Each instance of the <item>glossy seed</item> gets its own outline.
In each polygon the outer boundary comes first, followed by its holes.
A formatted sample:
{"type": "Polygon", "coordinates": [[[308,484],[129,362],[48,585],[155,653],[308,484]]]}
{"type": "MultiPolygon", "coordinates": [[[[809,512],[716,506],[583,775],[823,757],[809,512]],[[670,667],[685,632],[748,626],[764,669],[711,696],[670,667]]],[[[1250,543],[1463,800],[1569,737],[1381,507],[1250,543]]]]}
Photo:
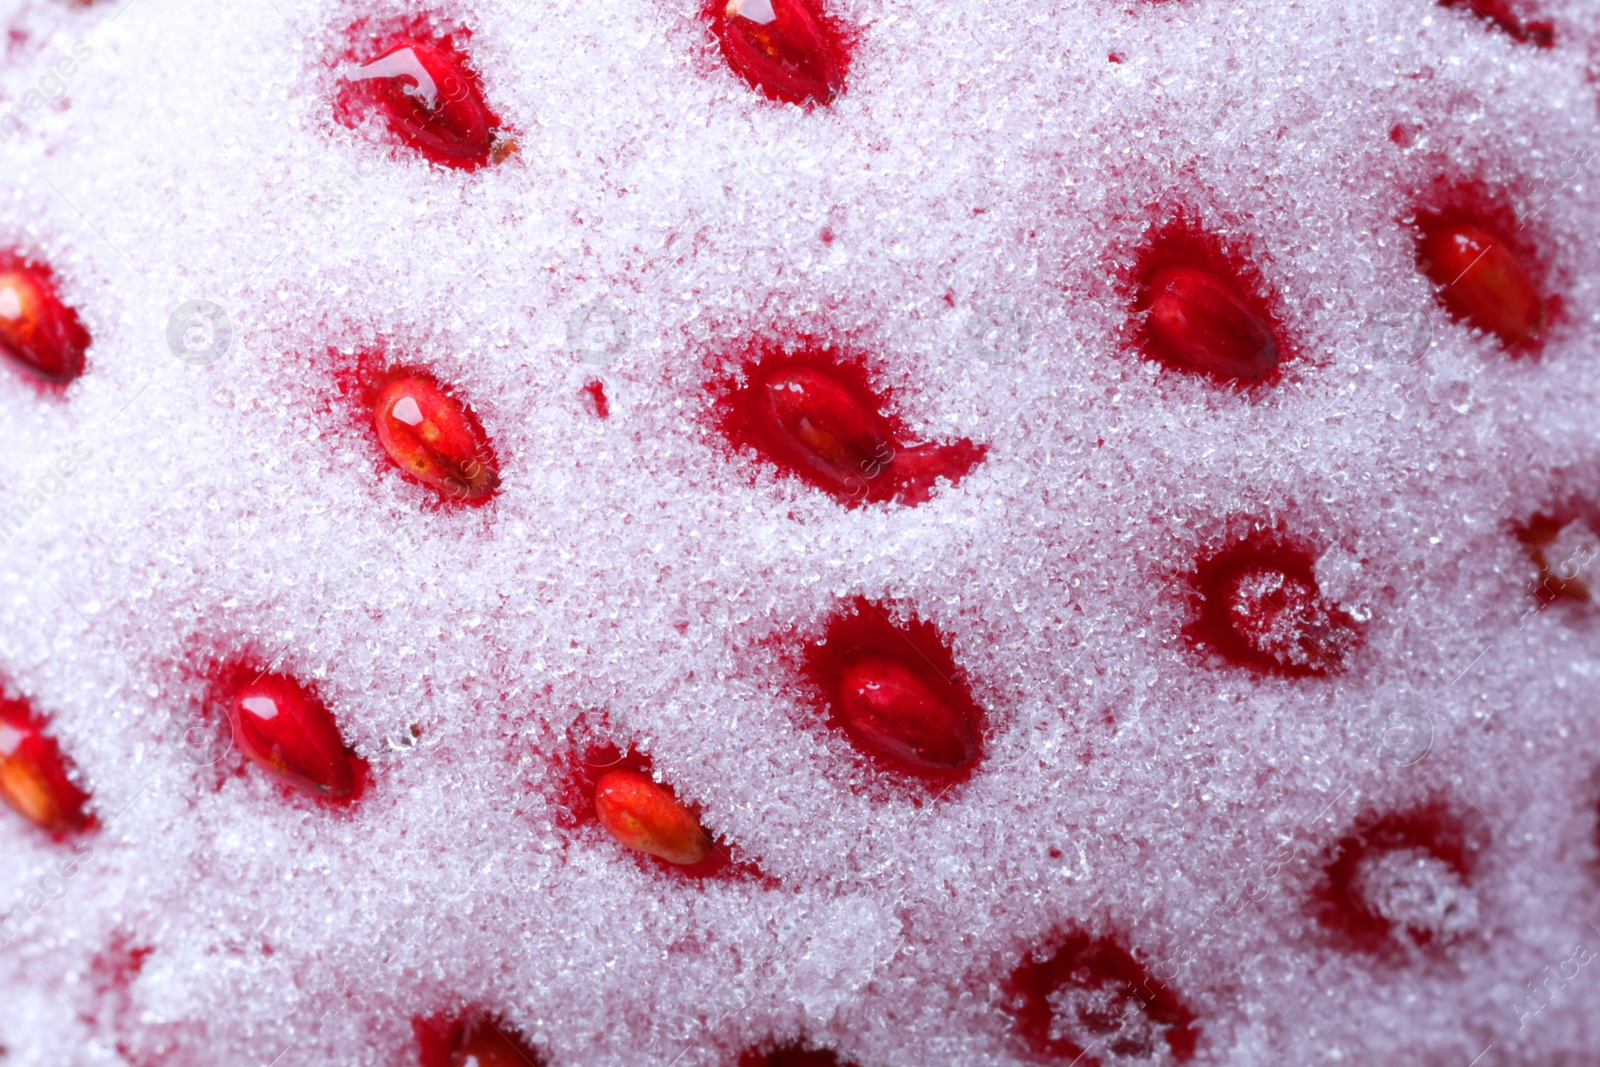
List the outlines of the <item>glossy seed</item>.
{"type": "Polygon", "coordinates": [[[1548,310],[1534,283],[1514,252],[1503,242],[1483,228],[1460,223],[1444,223],[1425,229],[1419,251],[1428,277],[1440,287],[1439,298],[1454,316],[1497,337],[1508,347],[1522,347],[1540,340],[1548,325],[1548,310]]]}
{"type": "Polygon", "coordinates": [[[835,711],[846,734],[864,751],[915,772],[947,772],[968,766],[979,757],[978,725],[938,696],[913,665],[881,652],[865,652],[848,659],[841,673],[835,711]]]}
{"type": "Polygon", "coordinates": [[[345,68],[343,74],[370,107],[375,107],[391,129],[403,142],[437,164],[471,171],[494,159],[499,121],[485,101],[477,80],[466,67],[465,58],[447,46],[411,37],[398,39],[373,60],[345,68]]]}
{"type": "Polygon", "coordinates": [[[0,796],[9,806],[46,832],[57,835],[80,831],[88,826],[90,818],[86,810],[88,796],[71,781],[68,765],[56,741],[44,731],[44,725],[24,701],[0,701],[0,796]]]}
{"type": "Polygon", "coordinates": [[[824,16],[817,0],[711,0],[710,21],[730,68],[754,88],[774,100],[797,104],[828,104],[843,88],[848,56],[844,41],[824,16]]]}
{"type": "Polygon", "coordinates": [[[669,791],[644,773],[619,768],[602,775],[596,784],[594,802],[601,823],[612,836],[626,847],[655,856],[674,864],[687,865],[706,859],[711,853],[711,842],[693,815],[678,802],[669,791]]]}
{"type": "Polygon", "coordinates": [[[773,354],[746,364],[744,381],[732,383],[722,399],[720,426],[734,446],[753,448],[778,467],[822,489],[847,506],[894,501],[911,507],[928,501],[941,478],[956,484],[985,457],[986,448],[963,438],[945,443],[907,444],[897,436],[895,420],[883,413],[890,401],[873,391],[861,366],[839,358],[825,346],[806,349],[797,354],[773,354]]]}
{"type": "Polygon", "coordinates": [[[462,404],[423,377],[409,376],[392,382],[381,392],[374,405],[374,423],[381,446],[398,468],[453,500],[480,502],[490,497],[500,482],[493,458],[462,404]]]}
{"type": "Polygon", "coordinates": [[[778,442],[787,446],[793,460],[805,466],[839,493],[848,496],[866,496],[869,480],[878,476],[894,462],[898,450],[885,431],[878,416],[840,382],[819,369],[803,366],[783,367],[762,378],[761,387],[769,420],[778,442]]]}
{"type": "Polygon", "coordinates": [[[1215,274],[1188,266],[1175,264],[1153,272],[1141,295],[1139,306],[1147,313],[1146,328],[1152,355],[1166,363],[1179,365],[1231,379],[1255,380],[1276,370],[1281,356],[1272,326],[1240,296],[1234,285],[1215,274]]]}
{"type": "Polygon", "coordinates": [[[83,373],[90,338],[74,311],[60,300],[48,269],[11,254],[0,253],[0,351],[17,367],[44,381],[61,384],[73,381],[83,373]]]}
{"type": "Polygon", "coordinates": [[[330,799],[350,798],[356,787],[356,770],[331,714],[313,695],[285,676],[267,674],[237,689],[230,705],[230,719],[238,745],[249,758],[284,783],[309,794],[330,799]]]}

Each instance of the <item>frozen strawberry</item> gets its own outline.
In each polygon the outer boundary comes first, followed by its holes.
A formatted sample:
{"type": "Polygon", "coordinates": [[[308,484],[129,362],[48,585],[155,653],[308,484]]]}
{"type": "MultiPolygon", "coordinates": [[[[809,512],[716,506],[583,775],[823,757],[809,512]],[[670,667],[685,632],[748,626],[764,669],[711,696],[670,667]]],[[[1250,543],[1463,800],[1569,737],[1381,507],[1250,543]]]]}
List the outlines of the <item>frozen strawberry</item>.
{"type": "Polygon", "coordinates": [[[939,477],[957,483],[984,457],[985,449],[964,439],[945,445],[905,443],[898,423],[881,412],[886,402],[871,391],[858,365],[833,359],[823,348],[810,348],[796,355],[770,353],[745,367],[745,381],[729,388],[722,399],[721,428],[734,444],[752,447],[781,468],[826,491],[848,506],[891,500],[910,505],[925,502],[939,477]]]}
{"type": "Polygon", "coordinates": [[[399,469],[450,499],[471,504],[484,503],[500,484],[495,459],[473,417],[464,404],[424,375],[412,373],[398,377],[381,390],[373,406],[373,421],[381,446],[399,469]]]}
{"type": "Polygon", "coordinates": [[[1440,804],[1401,812],[1365,815],[1350,832],[1331,847],[1315,897],[1318,917],[1325,926],[1349,946],[1372,952],[1395,946],[1418,948],[1447,945],[1471,934],[1478,926],[1478,898],[1470,882],[1477,856],[1484,846],[1483,835],[1470,832],[1462,820],[1440,804]]]}
{"type": "Polygon", "coordinates": [[[1288,544],[1251,538],[1201,563],[1196,583],[1199,607],[1197,620],[1189,627],[1189,635],[1200,646],[1239,664],[1253,666],[1289,676],[1320,675],[1340,669],[1358,635],[1353,618],[1321,595],[1310,555],[1288,544]]]}
{"type": "Polygon", "coordinates": [[[74,694],[49,727],[110,829],[55,844],[19,817],[0,818],[0,1060],[12,1065],[419,1065],[409,1015],[447,1013],[435,1067],[544,1055],[565,1067],[732,1067],[754,1046],[764,1067],[1175,1066],[1284,1064],[1600,1066],[1597,967],[1519,1020],[1522,984],[1572,955],[1595,903],[1600,608],[1564,603],[1518,630],[1527,582],[1599,597],[1580,515],[1600,520],[1595,269],[1596,6],[1573,0],[1504,0],[1521,22],[1560,13],[1564,47],[1535,50],[1456,4],[985,3],[800,0],[862,52],[776,102],[725,64],[753,24],[775,34],[789,3],[716,0],[676,4],[303,4],[210,9],[215,56],[195,56],[200,4],[143,4],[95,32],[61,0],[9,5],[0,106],[0,249],[53,250],[56,290],[93,333],[91,374],[62,389],[13,382],[0,484],[0,668],[28,691],[74,694]],[[276,780],[239,750],[229,706],[277,655],[383,770],[384,795],[337,810],[276,780]],[[1331,842],[1364,834],[1329,820],[1428,784],[1473,797],[1508,834],[1464,876],[1429,839],[1364,850],[1339,881],[1343,909],[1412,959],[1343,952],[1307,907],[1331,842]],[[1423,204],[1505,241],[1544,302],[1546,359],[1514,361],[1434,304],[1415,255],[1423,204]],[[379,394],[413,376],[482,415],[505,482],[476,510],[394,463],[463,464],[417,438],[394,459],[378,438],[379,394]],[[643,745],[701,830],[741,833],[688,866],[621,845],[599,822],[598,779],[632,766],[643,745]],[[425,47],[451,53],[500,122],[436,166],[416,134],[461,131],[425,47]],[[167,351],[176,306],[210,299],[233,323],[232,364],[198,368],[167,351]],[[1254,565],[1208,567],[1240,519],[1283,515],[1316,541],[1286,566],[1275,542],[1250,544],[1254,565]],[[97,994],[93,953],[118,929],[150,957],[121,994],[97,994]],[[1544,506],[1559,520],[1534,567],[1504,525],[1544,506]],[[1509,217],[1426,189],[1444,168],[1520,210],[1509,217]],[[878,630],[832,624],[860,593],[884,599],[878,630]],[[1406,323],[1434,333],[1426,361],[1385,358],[1406,323]],[[494,166],[509,123],[537,129],[521,166],[494,166]],[[1203,653],[1176,631],[1203,614],[1201,570],[1217,577],[1203,653]],[[1185,208],[1212,236],[1156,241],[1163,222],[1185,208]],[[359,352],[387,346],[375,375],[341,392],[359,352]],[[222,683],[207,659],[245,654],[258,669],[222,683]],[[80,478],[63,461],[79,446],[107,453],[80,478]],[[103,843],[109,852],[70,877],[59,864],[103,843]],[[466,1003],[504,1012],[483,1031],[466,1003]]]}
{"type": "Polygon", "coordinates": [[[1183,264],[1170,264],[1155,270],[1145,281],[1135,308],[1144,313],[1148,352],[1166,364],[1210,374],[1223,378],[1251,381],[1270,375],[1280,364],[1280,350],[1272,325],[1247,297],[1236,282],[1214,272],[1183,264]]]}
{"type": "Polygon", "coordinates": [[[55,740],[46,733],[44,721],[25,700],[0,700],[0,798],[41,829],[57,837],[84,830],[92,822],[86,808],[89,797],[72,780],[70,767],[55,740]]]}
{"type": "Polygon", "coordinates": [[[401,141],[435,163],[462,170],[476,170],[495,159],[501,121],[485,102],[479,80],[462,54],[451,41],[414,35],[395,35],[367,58],[344,67],[342,74],[347,83],[337,108],[341,118],[352,126],[368,113],[377,113],[401,141]]]}
{"type": "Polygon", "coordinates": [[[0,252],[0,350],[13,364],[45,382],[60,384],[71,382],[83,374],[90,337],[74,310],[64,304],[58,295],[50,269],[10,253],[0,252]]]}
{"type": "Polygon", "coordinates": [[[862,600],[830,623],[824,639],[806,647],[807,668],[825,697],[827,720],[847,737],[853,746],[874,763],[897,773],[935,782],[958,780],[970,774],[981,758],[984,715],[972,698],[944,640],[935,627],[914,618],[903,626],[891,622],[884,607],[862,600]]]}
{"type": "Polygon", "coordinates": [[[1035,1054],[1082,1067],[1109,1067],[1137,1063],[1184,1063],[1192,1059],[1199,1039],[1194,1015],[1166,982],[1154,976],[1114,938],[1095,938],[1082,931],[1070,930],[1056,937],[1051,945],[1026,957],[1007,982],[1008,1003],[1019,1035],[1035,1054]]]}
{"type": "Polygon", "coordinates": [[[332,800],[352,798],[357,791],[359,774],[329,711],[316,697],[289,677],[265,673],[240,687],[230,700],[229,715],[237,743],[246,756],[282,782],[308,794],[332,800]]]}
{"type": "Polygon", "coordinates": [[[841,32],[825,14],[819,0],[708,0],[705,15],[732,70],[771,100],[803,105],[828,103],[843,90],[850,52],[841,32]]]}
{"type": "Polygon", "coordinates": [[[419,1067],[543,1067],[547,1060],[512,1027],[479,1011],[470,1011],[459,1020],[414,1018],[413,1029],[418,1041],[419,1067]]]}
{"type": "Polygon", "coordinates": [[[1465,10],[1493,25],[1517,41],[1545,48],[1553,47],[1554,39],[1553,23],[1546,20],[1525,20],[1518,12],[1515,0],[1439,0],[1441,6],[1465,10]]]}
{"type": "Polygon", "coordinates": [[[1425,273],[1439,287],[1438,298],[1453,316],[1496,337],[1510,350],[1525,349],[1539,342],[1549,325],[1547,305],[1517,252],[1504,240],[1486,228],[1461,219],[1435,218],[1423,220],[1418,248],[1419,261],[1425,273]]]}
{"type": "Polygon", "coordinates": [[[706,860],[712,851],[711,842],[694,815],[678,802],[670,790],[642,772],[628,769],[615,769],[600,776],[594,792],[594,805],[602,826],[619,842],[631,849],[658,857],[672,864],[687,866],[706,860]]]}

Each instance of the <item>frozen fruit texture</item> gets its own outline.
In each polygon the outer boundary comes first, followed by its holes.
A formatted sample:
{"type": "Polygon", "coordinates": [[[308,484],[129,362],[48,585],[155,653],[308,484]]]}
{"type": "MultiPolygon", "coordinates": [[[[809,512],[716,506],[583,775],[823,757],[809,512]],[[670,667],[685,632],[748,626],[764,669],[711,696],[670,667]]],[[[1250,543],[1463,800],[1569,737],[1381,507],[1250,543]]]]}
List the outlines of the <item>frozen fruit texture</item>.
{"type": "Polygon", "coordinates": [[[1532,560],[1539,570],[1534,596],[1541,607],[1559,600],[1587,601],[1592,599],[1591,585],[1600,551],[1600,530],[1589,518],[1577,518],[1567,521],[1544,515],[1537,515],[1517,531],[1518,539],[1525,545],[1532,560]]]}
{"type": "Polygon", "coordinates": [[[330,712],[315,696],[286,675],[264,674],[238,688],[231,700],[228,712],[236,741],[247,757],[285,784],[311,795],[332,800],[354,797],[360,777],[330,712]]]}
{"type": "Polygon", "coordinates": [[[0,352],[16,366],[47,383],[66,384],[82,375],[90,337],[74,310],[63,303],[58,294],[50,270],[14,254],[0,252],[0,352]]]}
{"type": "Polygon", "coordinates": [[[1094,937],[1083,931],[1070,930],[1056,937],[1049,948],[1029,954],[1012,974],[1007,987],[1009,1003],[1018,1034],[1034,1052],[1060,1062],[1088,1067],[1130,1067],[1134,1064],[1185,1063],[1192,1058],[1199,1040],[1194,1014],[1167,983],[1154,976],[1113,937],[1094,937]]]}
{"type": "Polygon", "coordinates": [[[1534,346],[1543,336],[1549,324],[1549,308],[1519,255],[1506,241],[1484,226],[1463,220],[1434,218],[1421,222],[1418,249],[1419,262],[1427,276],[1439,287],[1438,299],[1454,317],[1497,337],[1508,349],[1519,350],[1534,346]]]}
{"type": "Polygon", "coordinates": [[[601,824],[618,841],[627,847],[659,858],[676,865],[689,866],[706,860],[712,852],[711,842],[695,817],[675,798],[670,790],[639,771],[618,768],[602,775],[596,785],[593,801],[601,824]]]}
{"type": "Polygon", "coordinates": [[[167,1057],[158,1054],[146,1055],[140,1048],[162,1040],[140,1018],[133,988],[156,949],[127,929],[115,929],[89,962],[86,977],[88,997],[81,1003],[83,1020],[116,1050],[119,1062],[135,1067],[164,1067],[167,1057]]]}
{"type": "Polygon", "coordinates": [[[804,105],[830,103],[844,88],[850,50],[838,27],[827,17],[818,0],[709,0],[704,13],[731,69],[749,84],[772,100],[804,105]]]}
{"type": "Polygon", "coordinates": [[[70,768],[56,741],[45,732],[45,723],[26,700],[0,700],[0,796],[11,807],[41,829],[58,837],[86,829],[92,822],[86,808],[89,797],[72,780],[70,768]]]}
{"type": "Polygon", "coordinates": [[[481,1012],[472,1011],[458,1020],[413,1018],[413,1027],[418,1047],[418,1067],[543,1067],[546,1061],[515,1029],[481,1012]]]}
{"type": "Polygon", "coordinates": [[[872,392],[859,365],[833,359],[826,350],[814,346],[796,355],[770,353],[746,366],[744,381],[726,390],[721,409],[721,428],[734,444],[752,447],[780,468],[824,490],[848,506],[888,500],[910,505],[926,502],[939,477],[957,483],[984,457],[985,448],[964,439],[947,444],[906,444],[897,421],[881,413],[886,401],[872,392]]]}
{"type": "MultiPolygon", "coordinates": [[[[103,852],[0,953],[3,1067],[111,1067],[121,1033],[88,1015],[87,960],[118,926],[158,947],[128,995],[131,1067],[417,1067],[409,1017],[483,1004],[568,1067],[727,1067],[747,1045],[802,1039],[874,1067],[1037,1067],[1003,1003],[1002,979],[1060,923],[1108,934],[1193,1008],[1207,1067],[1468,1066],[1579,1067],[1600,1067],[1600,966],[1524,1027],[1507,997],[1597,922],[1600,610],[1560,608],[1516,630],[1531,569],[1507,526],[1569,490],[1600,504],[1600,245],[1595,173],[1557,169],[1596,138],[1600,7],[1575,0],[1514,0],[1558,12],[1573,40],[1539,51],[1434,0],[1336,3],[824,4],[862,27],[862,51],[831,108],[774,104],[727,69],[695,0],[684,4],[263,5],[117,4],[83,15],[43,0],[10,5],[32,43],[6,58],[0,127],[69,40],[92,35],[98,58],[0,148],[0,246],[38,251],[94,336],[90,372],[60,394],[11,380],[0,491],[15,506],[65,439],[92,439],[101,460],[4,547],[0,670],[38,700],[110,831],[72,840],[103,852]],[[923,507],[842,503],[713,430],[710,383],[736,371],[746,337],[791,337],[800,328],[866,352],[867,379],[924,441],[987,441],[985,465],[923,507]],[[1508,833],[1475,874],[1482,933],[1412,968],[1332,948],[1305,900],[1348,816],[1454,783],[1508,833]],[[895,599],[940,629],[989,717],[977,770],[949,793],[896,779],[825,721],[801,651],[856,594],[895,599]],[[402,10],[469,24],[488,103],[537,134],[523,164],[463,172],[432,164],[370,117],[349,131],[330,112],[348,20],[402,10]],[[1313,545],[1321,595],[1377,620],[1338,678],[1283,679],[1198,652],[1181,639],[1197,557],[1227,544],[1235,518],[1281,516],[1313,545]],[[1225,237],[1260,240],[1261,277],[1239,286],[1277,310],[1280,370],[1248,387],[1169,369],[1136,351],[1133,276],[1144,208],[1183,197],[1225,237]],[[1515,361],[1435,306],[1407,224],[1419,183],[1446,166],[1551,196],[1527,228],[1530,273],[1555,300],[1546,359],[1515,361]],[[196,768],[166,723],[192,706],[223,726],[230,687],[209,700],[192,664],[249,647],[264,667],[287,644],[284,667],[324,697],[346,739],[383,763],[384,790],[345,818],[287,790],[239,753],[196,768]],[[712,829],[785,876],[782,888],[700,882],[609,837],[582,791],[582,826],[562,826],[569,725],[604,708],[712,829]],[[437,491],[403,480],[375,437],[371,398],[336,398],[326,346],[350,353],[382,341],[456,386],[488,426],[507,484],[486,508],[432,511],[437,491]],[[174,301],[215,298],[236,327],[228,363],[193,368],[171,358],[161,331],[174,301]],[[602,296],[626,305],[631,345],[579,360],[568,327],[602,296]],[[1373,360],[1374,321],[1394,313],[1438,328],[1424,366],[1373,360]],[[989,362],[970,329],[1036,326],[1026,358],[989,362]],[[1315,850],[1263,879],[1260,853],[1310,836],[1315,850]],[[578,389],[603,372],[617,422],[597,421],[578,389]],[[159,1054],[147,1026],[193,1037],[159,1054]],[[1383,137],[1399,123],[1421,132],[1408,152],[1383,137]],[[1248,875],[1269,897],[1241,907],[1248,875]]],[[[0,909],[13,908],[68,851],[7,811],[0,818],[0,909]]],[[[1394,922],[1424,922],[1433,862],[1369,860],[1351,882],[1394,922]]],[[[1056,1037],[1109,1014],[1124,991],[1053,989],[1056,1037]]],[[[1165,1043],[1126,1033],[1128,1057],[1165,1043]]]]}
{"type": "Polygon", "coordinates": [[[354,125],[364,114],[376,112],[402,142],[436,164],[471,172],[495,159],[500,120],[486,103],[479,80],[462,53],[449,40],[428,38],[415,33],[392,36],[367,59],[347,65],[341,72],[346,82],[337,111],[346,124],[354,125]]]}
{"type": "Polygon", "coordinates": [[[1387,924],[1396,934],[1419,944],[1452,941],[1475,928],[1478,921],[1477,899],[1462,877],[1442,859],[1421,848],[1396,848],[1363,855],[1348,884],[1352,899],[1358,899],[1371,915],[1387,924]]]}
{"type": "Polygon", "coordinates": [[[1201,646],[1218,653],[1233,662],[1292,676],[1327,674],[1342,668],[1358,634],[1354,619],[1321,595],[1310,555],[1290,546],[1248,539],[1201,563],[1196,583],[1199,605],[1198,617],[1189,628],[1189,635],[1201,646]]]}
{"type": "Polygon", "coordinates": [[[934,626],[914,618],[902,626],[891,621],[883,606],[859,599],[850,610],[831,620],[823,640],[811,644],[806,649],[807,669],[824,696],[827,720],[871,763],[897,773],[936,783],[959,780],[971,774],[981,760],[984,713],[975,702],[945,640],[934,626]]]}
{"type": "Polygon", "coordinates": [[[381,445],[397,468],[452,500],[470,504],[483,504],[500,484],[496,460],[473,416],[464,404],[423,374],[409,373],[394,379],[380,392],[373,406],[373,421],[381,445]]]}
{"type": "Polygon", "coordinates": [[[1464,9],[1495,26],[1517,41],[1545,48],[1552,47],[1554,42],[1554,26],[1549,20],[1525,20],[1518,14],[1514,0],[1440,0],[1440,5],[1449,8],[1464,9]]]}
{"type": "Polygon", "coordinates": [[[1440,805],[1399,812],[1367,815],[1330,849],[1316,897],[1319,921],[1357,948],[1374,952],[1395,945],[1418,947],[1446,945],[1472,932],[1478,924],[1478,902],[1470,881],[1480,844],[1459,819],[1440,805]]]}

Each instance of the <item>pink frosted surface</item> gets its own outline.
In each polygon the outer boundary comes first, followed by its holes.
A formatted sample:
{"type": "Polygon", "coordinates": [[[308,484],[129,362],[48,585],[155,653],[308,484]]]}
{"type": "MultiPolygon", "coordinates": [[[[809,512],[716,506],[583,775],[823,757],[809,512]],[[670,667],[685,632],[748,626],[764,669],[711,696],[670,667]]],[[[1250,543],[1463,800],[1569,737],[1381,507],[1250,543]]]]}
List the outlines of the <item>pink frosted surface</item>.
{"type": "Polygon", "coordinates": [[[1600,942],[1595,836],[1599,624],[1591,606],[1535,600],[1535,571],[1511,526],[1561,501],[1599,502],[1600,217],[1592,180],[1600,7],[1548,0],[1556,47],[1541,50],[1424,0],[1303,4],[834,1],[860,35],[847,93],[816,112],[766,103],[720,66],[693,3],[491,3],[435,9],[468,28],[490,104],[518,134],[520,153],[470,176],[431,167],[331,118],[349,6],[140,0],[121,7],[1,0],[0,117],[82,40],[93,54],[0,150],[0,240],[38,252],[94,337],[87,374],[58,399],[0,375],[3,502],[43,500],[0,557],[0,674],[52,717],[105,826],[68,879],[53,873],[72,850],[0,818],[0,906],[15,917],[0,953],[0,1064],[409,1064],[412,1016],[492,1009],[560,1064],[720,1066],[754,1043],[803,1038],[867,1067],[1019,1062],[1002,982],[1027,951],[1067,924],[1118,936],[1179,990],[1198,1020],[1198,1063],[1588,1065],[1600,1047],[1600,980],[1587,964],[1534,1005],[1528,986],[1600,942]],[[848,508],[729,449],[712,427],[706,388],[744,338],[767,331],[848,339],[919,438],[987,444],[985,462],[922,505],[848,508]],[[898,602],[945,633],[993,728],[980,772],[935,802],[870,788],[843,742],[816,727],[792,655],[854,597],[898,602]],[[1176,206],[1249,249],[1296,345],[1273,387],[1249,396],[1137,359],[1125,287],[1155,205],[1176,206]],[[1344,671],[1326,678],[1269,678],[1199,656],[1184,638],[1194,564],[1255,524],[1281,525],[1317,548],[1320,587],[1365,627],[1344,671]],[[201,766],[179,740],[203,687],[184,665],[249,649],[316,686],[375,780],[349,815],[288,801],[262,776],[201,766]],[[1522,213],[1564,310],[1539,358],[1514,360],[1437,307],[1400,219],[1439,174],[1486,183],[1522,213]],[[379,344],[462,388],[494,441],[505,484],[485,510],[431,510],[334,403],[336,351],[379,344]],[[771,879],[691,884],[656,873],[557,810],[570,726],[603,717],[771,879]],[[1486,840],[1465,891],[1430,866],[1365,874],[1394,911],[1453,926],[1447,943],[1380,954],[1341,947],[1318,923],[1313,902],[1325,853],[1362,816],[1446,804],[1486,840]],[[200,367],[173,358],[165,333],[172,310],[194,298],[221,305],[234,331],[225,357],[200,367]],[[597,305],[626,315],[615,351],[572,350],[597,305]],[[132,944],[151,950],[125,989],[104,981],[105,959],[132,944]],[[1423,326],[1426,349],[1386,358],[1380,345],[1394,320],[1423,326]],[[1471,898],[1444,918],[1425,899],[1428,881],[1471,898]],[[598,375],[611,407],[600,421],[581,390],[598,375]],[[92,453],[64,478],[49,471],[75,445],[92,453]]]}

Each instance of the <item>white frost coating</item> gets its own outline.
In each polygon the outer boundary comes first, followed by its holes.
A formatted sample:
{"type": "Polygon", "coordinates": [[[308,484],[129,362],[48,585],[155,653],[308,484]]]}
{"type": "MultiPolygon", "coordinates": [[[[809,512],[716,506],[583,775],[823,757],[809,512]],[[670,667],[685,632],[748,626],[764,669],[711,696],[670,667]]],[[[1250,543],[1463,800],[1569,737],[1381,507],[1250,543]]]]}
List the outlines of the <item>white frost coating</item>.
{"type": "Polygon", "coordinates": [[[891,959],[899,945],[901,924],[876,901],[859,897],[849,897],[830,904],[823,913],[817,915],[809,930],[794,942],[786,942],[780,964],[799,1004],[815,1025],[824,1025],[835,1013],[855,998],[891,959]]]}
{"type": "Polygon", "coordinates": [[[1588,1065],[1600,1043],[1600,972],[1588,966],[1527,1023],[1528,982],[1594,941],[1600,617],[1565,599],[1539,610],[1514,524],[1569,500],[1600,502],[1600,220],[1592,153],[1600,6],[1533,0],[1557,26],[1556,47],[1536,50],[1428,0],[998,4],[982,0],[837,0],[829,10],[861,34],[847,89],[829,109],[774,106],[723,68],[694,3],[436,3],[425,10],[472,31],[466,50],[521,150],[471,176],[442,170],[330,117],[352,18],[421,12],[312,2],[75,4],[0,0],[0,122],[81,38],[92,50],[54,103],[0,144],[0,243],[48,263],[94,337],[86,375],[58,398],[0,373],[0,505],[38,504],[0,554],[0,672],[52,717],[104,824],[86,858],[0,817],[0,1035],[5,1067],[114,1067],[116,1041],[136,1067],[411,1065],[411,1017],[480,1003],[543,1045],[556,1067],[730,1067],[741,1047],[803,1037],[869,1067],[1020,1064],[1004,1023],[1002,977],[1054,925],[1117,930],[1193,1008],[1203,1065],[1442,1063],[1588,1065]],[[969,437],[990,449],[972,475],[922,506],[851,509],[727,454],[706,427],[705,367],[736,338],[774,324],[855,345],[918,441],[969,437]],[[897,597],[943,630],[994,722],[993,765],[935,802],[860,792],[846,746],[814,727],[788,663],[841,602],[897,597]],[[1176,206],[1252,248],[1295,342],[1280,383],[1249,398],[1130,359],[1123,273],[1136,257],[1152,205],[1176,206]],[[1247,516],[1344,557],[1338,601],[1365,618],[1342,675],[1290,680],[1210,667],[1186,648],[1183,575],[1247,516]],[[1438,802],[1496,827],[1474,868],[1477,932],[1400,962],[1341,949],[1313,920],[1320,857],[1364,817],[1438,802]],[[1566,307],[1539,358],[1510,359],[1438,310],[1399,219],[1441,171],[1540,194],[1519,202],[1566,307]],[[245,651],[312,686],[373,772],[373,790],[348,814],[285,803],[279,784],[185,738],[207,686],[184,665],[245,651]],[[654,767],[771,878],[693,886],[624,857],[599,833],[567,833],[557,814],[567,727],[601,711],[652,752],[654,767]],[[329,355],[379,349],[457,389],[492,437],[505,487],[484,509],[438,510],[386,460],[329,355]],[[234,330],[227,354],[202,367],[169,356],[167,319],[194,298],[221,305],[234,330]],[[599,368],[573,350],[567,324],[615,305],[628,346],[599,368]],[[1381,748],[1374,718],[1417,715],[1433,744],[1416,763],[1381,748]],[[108,992],[95,962],[127,943],[152,950],[124,994],[108,992]],[[38,474],[79,439],[94,451],[59,483],[38,474]],[[1414,363],[1383,356],[1383,336],[1427,337],[1414,363]],[[599,376],[612,417],[596,419],[581,389],[599,376]]]}
{"type": "Polygon", "coordinates": [[[1600,537],[1591,521],[1583,518],[1567,523],[1543,550],[1544,559],[1549,568],[1550,576],[1560,582],[1578,582],[1586,587],[1594,585],[1595,563],[1600,559],[1600,537]]]}
{"type": "Polygon", "coordinates": [[[1097,1058],[1104,1067],[1165,1067],[1174,1061],[1166,1040],[1167,1029],[1153,1020],[1133,992],[1124,985],[1110,984],[1090,987],[1062,986],[1047,997],[1052,1013],[1049,1035],[1052,1040],[1066,1040],[1084,1051],[1085,1056],[1097,1058]]]}
{"type": "Polygon", "coordinates": [[[1398,937],[1421,943],[1452,940],[1476,929],[1480,918],[1477,898],[1459,875],[1442,860],[1421,849],[1407,848],[1379,851],[1361,860],[1350,886],[1372,912],[1390,923],[1398,937]]]}

